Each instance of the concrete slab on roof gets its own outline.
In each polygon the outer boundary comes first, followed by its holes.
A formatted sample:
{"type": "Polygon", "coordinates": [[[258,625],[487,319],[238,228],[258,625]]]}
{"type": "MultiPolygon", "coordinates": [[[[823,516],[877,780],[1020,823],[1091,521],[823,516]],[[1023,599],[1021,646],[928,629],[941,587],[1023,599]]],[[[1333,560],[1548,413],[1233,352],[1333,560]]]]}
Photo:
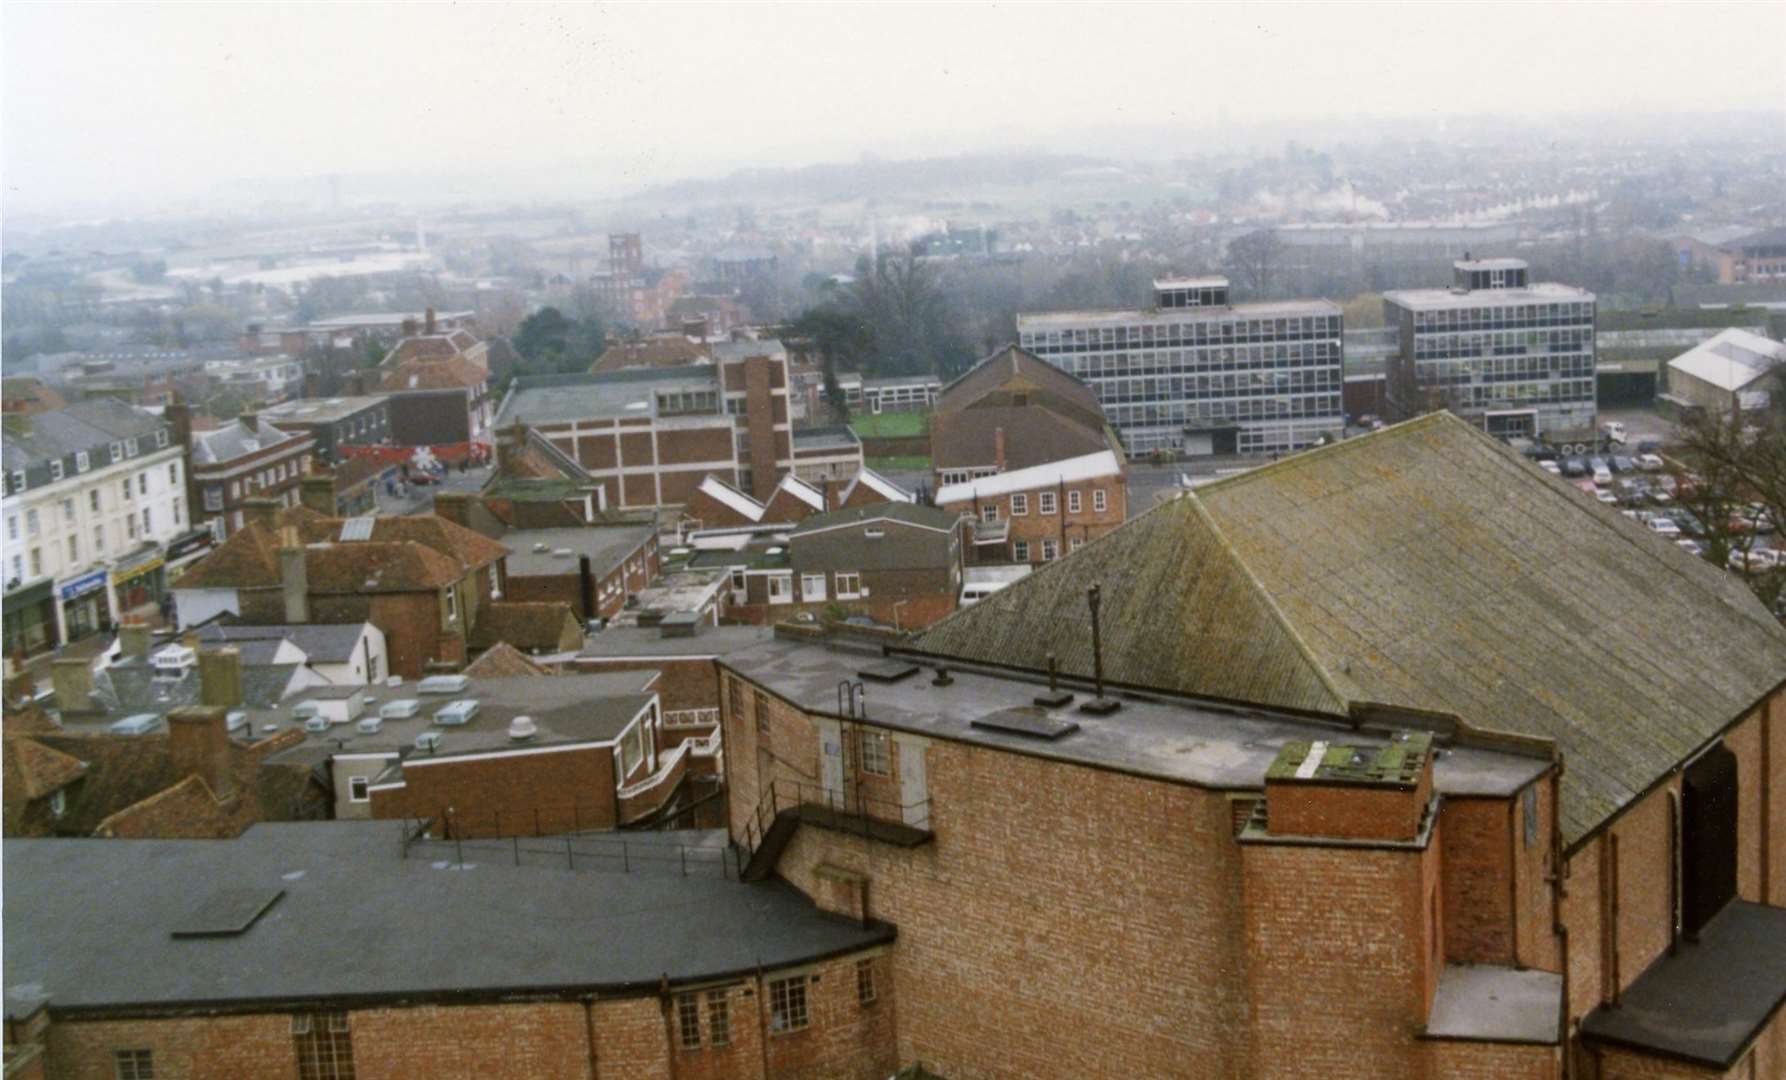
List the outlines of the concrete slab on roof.
{"type": "Polygon", "coordinates": [[[1447,964],[1443,969],[1425,1032],[1428,1037],[1437,1038],[1557,1045],[1560,1041],[1559,1023],[1562,977],[1558,974],[1533,969],[1521,970],[1501,966],[1447,964]]]}
{"type": "MultiPolygon", "coordinates": [[[[673,984],[719,979],[808,963],[893,940],[894,928],[825,915],[784,882],[745,885],[720,875],[716,859],[709,874],[632,871],[564,868],[562,847],[556,865],[514,865],[506,843],[484,860],[469,843],[462,863],[452,855],[402,859],[400,822],[257,824],[240,838],[225,840],[5,840],[6,1016],[21,1019],[47,1000],[51,1013],[99,1009],[152,1011],[211,1003],[286,1003],[449,996],[457,1000],[515,993],[651,992],[667,977],[673,984]],[[171,932],[220,885],[284,890],[282,899],[239,935],[192,940],[171,932]]],[[[680,835],[629,838],[629,843],[678,842],[680,835]]]]}
{"type": "Polygon", "coordinates": [[[502,405],[494,426],[500,431],[516,423],[537,424],[601,418],[656,415],[657,392],[719,392],[719,369],[711,364],[665,368],[641,368],[599,373],[518,377],[502,405]]]}
{"type": "MultiPolygon", "coordinates": [[[[1283,745],[1296,740],[1342,739],[1349,745],[1374,749],[1390,744],[1389,736],[1357,731],[1349,725],[1286,712],[1148,694],[1149,701],[1126,695],[1121,710],[1104,717],[1070,712],[1080,730],[1051,742],[972,726],[974,720],[1005,709],[1030,706],[1045,683],[950,663],[951,686],[933,687],[929,668],[899,682],[872,684],[868,694],[868,721],[888,728],[1220,790],[1262,790],[1267,771],[1283,745]]],[[[779,638],[720,657],[718,661],[811,713],[835,714],[838,682],[857,679],[863,666],[880,661],[879,653],[824,643],[779,638]]],[[[1550,767],[1547,760],[1473,747],[1445,747],[1435,762],[1435,784],[1444,795],[1511,796],[1550,767]]],[[[1082,702],[1092,695],[1084,679],[1070,684],[1082,702]]]]}

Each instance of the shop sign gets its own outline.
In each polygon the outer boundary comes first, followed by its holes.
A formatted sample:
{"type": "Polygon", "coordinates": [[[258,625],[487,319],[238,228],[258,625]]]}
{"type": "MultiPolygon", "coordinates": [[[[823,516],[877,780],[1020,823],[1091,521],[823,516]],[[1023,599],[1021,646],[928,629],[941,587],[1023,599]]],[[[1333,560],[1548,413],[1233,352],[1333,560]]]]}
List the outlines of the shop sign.
{"type": "Polygon", "coordinates": [[[61,585],[58,591],[60,598],[65,601],[72,600],[104,587],[107,575],[107,570],[98,570],[74,579],[61,585]]]}

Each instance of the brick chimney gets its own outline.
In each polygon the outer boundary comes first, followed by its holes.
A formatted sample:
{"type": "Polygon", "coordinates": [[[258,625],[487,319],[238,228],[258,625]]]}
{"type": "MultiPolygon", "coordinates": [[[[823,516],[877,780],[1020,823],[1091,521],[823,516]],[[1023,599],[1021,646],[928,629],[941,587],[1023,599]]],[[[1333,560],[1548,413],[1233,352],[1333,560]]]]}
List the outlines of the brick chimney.
{"type": "Polygon", "coordinates": [[[425,309],[424,333],[428,335],[434,335],[437,331],[437,323],[435,309],[430,305],[425,309]]]}
{"type": "Polygon", "coordinates": [[[227,708],[218,706],[198,706],[172,709],[166,715],[169,731],[169,749],[175,773],[182,778],[196,774],[219,800],[231,798],[235,792],[231,746],[227,730],[227,708]]]}
{"type": "Polygon", "coordinates": [[[242,682],[240,655],[236,648],[227,646],[218,649],[202,650],[198,653],[201,704],[226,709],[240,707],[245,701],[242,682]]]}
{"type": "Polygon", "coordinates": [[[997,471],[1001,473],[1006,469],[1005,433],[1003,427],[995,428],[994,439],[994,464],[997,471]]]}
{"type": "Polygon", "coordinates": [[[297,543],[294,538],[288,538],[279,550],[279,561],[286,623],[301,624],[309,622],[306,549],[297,543]]]}
{"type": "Polygon", "coordinates": [[[119,627],[118,638],[120,646],[120,658],[126,660],[134,659],[147,660],[152,640],[152,630],[147,624],[139,621],[130,621],[119,627]]]}
{"type": "Polygon", "coordinates": [[[461,526],[469,528],[469,508],[470,496],[465,493],[453,493],[441,492],[434,495],[433,510],[436,516],[461,526]]]}
{"type": "Polygon", "coordinates": [[[259,424],[258,415],[254,413],[245,411],[238,416],[239,421],[250,434],[259,435],[259,424]]]}
{"type": "Polygon", "coordinates": [[[336,480],[332,472],[324,471],[304,476],[300,479],[300,502],[303,506],[323,515],[334,517],[338,512],[336,480]]]}
{"type": "Polygon", "coordinates": [[[192,422],[190,405],[182,401],[174,401],[165,406],[164,417],[172,428],[171,436],[175,444],[191,449],[192,442],[192,422]]]}
{"type": "Polygon", "coordinates": [[[403,319],[401,326],[402,336],[409,337],[414,336],[417,332],[417,321],[412,317],[403,319]]]}
{"type": "Polygon", "coordinates": [[[242,500],[241,507],[245,526],[257,524],[269,530],[277,531],[280,506],[277,500],[261,497],[256,497],[242,500]]]}
{"type": "Polygon", "coordinates": [[[93,711],[92,702],[93,674],[90,660],[86,658],[58,658],[51,661],[51,680],[57,707],[65,714],[93,711]]]}

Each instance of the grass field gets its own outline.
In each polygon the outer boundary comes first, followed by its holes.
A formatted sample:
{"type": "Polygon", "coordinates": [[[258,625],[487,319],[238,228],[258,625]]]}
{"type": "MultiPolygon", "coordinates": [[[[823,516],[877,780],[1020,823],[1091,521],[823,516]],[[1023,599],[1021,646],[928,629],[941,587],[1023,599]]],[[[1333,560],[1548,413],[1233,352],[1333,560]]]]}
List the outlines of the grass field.
{"type": "Polygon", "coordinates": [[[889,412],[876,415],[865,414],[851,418],[850,426],[858,436],[865,438],[890,438],[922,436],[927,428],[927,415],[919,412],[889,412]]]}
{"type": "Polygon", "coordinates": [[[929,472],[933,464],[930,457],[919,455],[907,455],[903,456],[867,458],[866,464],[877,472],[883,473],[896,472],[929,472]]]}

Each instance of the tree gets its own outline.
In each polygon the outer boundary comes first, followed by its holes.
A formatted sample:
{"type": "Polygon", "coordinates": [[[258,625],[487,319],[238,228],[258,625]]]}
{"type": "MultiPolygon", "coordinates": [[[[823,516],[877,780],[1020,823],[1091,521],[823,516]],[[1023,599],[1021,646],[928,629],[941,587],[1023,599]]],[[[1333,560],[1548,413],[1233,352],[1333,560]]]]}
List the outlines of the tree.
{"type": "Polygon", "coordinates": [[[1744,575],[1753,591],[1774,611],[1786,582],[1786,569],[1748,570],[1748,556],[1756,547],[1756,531],[1770,523],[1777,529],[1786,519],[1786,406],[1776,402],[1755,410],[1736,410],[1729,415],[1705,409],[1680,423],[1679,455],[1697,474],[1678,476],[1677,499],[1702,522],[1706,559],[1725,567],[1734,553],[1745,567],[1744,575]],[[1764,513],[1753,513],[1751,504],[1764,513]]]}
{"type": "Polygon", "coordinates": [[[861,370],[873,348],[873,334],[866,321],[850,310],[837,306],[824,306],[807,310],[791,325],[795,334],[811,341],[819,354],[826,397],[834,422],[847,423],[850,415],[837,378],[838,370],[861,370]]]}
{"type": "Polygon", "coordinates": [[[1256,295],[1262,296],[1269,293],[1284,250],[1283,242],[1275,230],[1263,229],[1239,237],[1229,243],[1227,251],[1227,266],[1230,274],[1256,295]]]}
{"type": "Polygon", "coordinates": [[[522,320],[511,340],[517,352],[525,359],[531,361],[540,361],[550,352],[562,353],[572,323],[555,307],[546,306],[522,320]]]}
{"type": "Polygon", "coordinates": [[[606,346],[606,329],[599,317],[591,313],[577,320],[568,319],[556,307],[546,306],[521,321],[510,341],[523,360],[516,370],[522,374],[564,373],[588,370],[606,346]]]}

